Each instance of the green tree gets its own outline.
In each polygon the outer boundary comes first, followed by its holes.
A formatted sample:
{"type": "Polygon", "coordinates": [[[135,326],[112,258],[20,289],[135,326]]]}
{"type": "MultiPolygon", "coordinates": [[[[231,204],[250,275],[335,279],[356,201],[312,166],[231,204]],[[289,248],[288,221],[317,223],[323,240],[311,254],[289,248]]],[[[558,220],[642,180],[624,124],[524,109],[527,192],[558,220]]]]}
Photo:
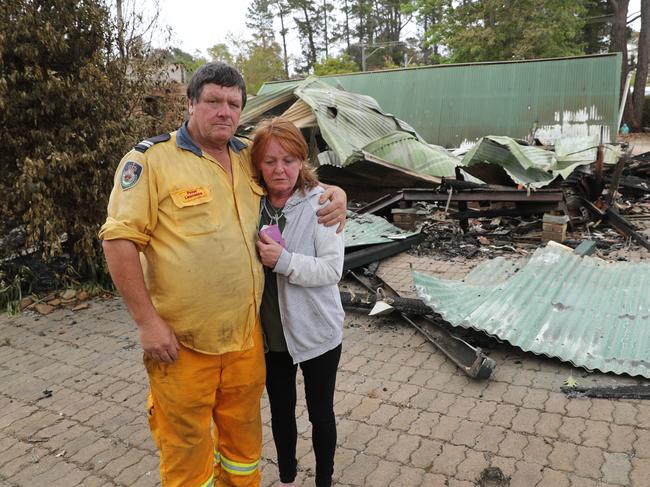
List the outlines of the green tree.
{"type": "Polygon", "coordinates": [[[247,91],[253,94],[257,92],[262,85],[267,81],[283,79],[284,75],[284,69],[282,60],[280,54],[281,50],[278,44],[274,43],[271,47],[255,46],[251,46],[248,50],[245,55],[240,55],[236,62],[236,66],[241,72],[246,82],[247,91]]]}
{"type": "Polygon", "coordinates": [[[225,43],[218,43],[207,49],[207,51],[211,58],[211,61],[220,61],[229,64],[233,64],[233,58],[228,47],[225,43]]]}
{"type": "Polygon", "coordinates": [[[438,25],[442,19],[445,6],[447,0],[412,0],[402,5],[402,11],[407,14],[415,14],[416,23],[419,27],[417,36],[414,41],[419,48],[419,52],[412,52],[412,54],[419,55],[423,64],[438,64],[442,58],[440,40],[436,34],[438,31],[438,25]]]}
{"type": "Polygon", "coordinates": [[[628,108],[626,116],[630,123],[632,129],[639,131],[643,128],[643,114],[645,103],[645,89],[647,84],[649,67],[650,53],[650,2],[646,1],[641,3],[641,26],[638,39],[638,48],[635,79],[634,84],[634,91],[631,97],[631,103],[628,108]]]}
{"type": "Polygon", "coordinates": [[[347,54],[344,53],[336,57],[327,58],[314,65],[314,74],[319,76],[350,73],[359,71],[359,68],[356,62],[347,54]]]}
{"type": "Polygon", "coordinates": [[[613,17],[613,8],[608,0],[588,0],[586,3],[585,24],[579,39],[584,46],[584,54],[594,54],[606,52],[609,46],[609,39],[611,32],[611,25],[613,17]]]}
{"type": "Polygon", "coordinates": [[[3,176],[0,180],[0,235],[22,235],[9,245],[5,238],[0,246],[0,281],[12,280],[26,259],[49,261],[65,253],[68,257],[67,263],[83,276],[99,276],[104,266],[96,234],[103,219],[115,168],[123,153],[140,139],[168,128],[165,117],[149,117],[143,108],[145,97],[164,88],[153,81],[160,65],[128,39],[129,51],[118,49],[115,23],[107,6],[99,0],[14,0],[0,4],[0,123],[3,128],[3,148],[0,155],[3,176]]]}
{"type": "Polygon", "coordinates": [[[274,42],[273,17],[273,13],[271,9],[272,4],[271,0],[252,0],[248,8],[246,25],[252,34],[254,44],[266,48],[271,47],[274,42]]]}
{"type": "Polygon", "coordinates": [[[302,47],[302,51],[304,62],[301,71],[308,72],[316,63],[323,49],[320,41],[322,28],[321,17],[322,12],[318,3],[314,0],[289,0],[288,3],[294,14],[293,18],[297,28],[302,47]]]}
{"type": "Polygon", "coordinates": [[[463,2],[459,4],[450,1],[446,3],[441,22],[428,31],[428,37],[447,46],[450,54],[449,62],[471,62],[556,57],[578,55],[584,53],[584,48],[579,39],[585,24],[586,4],[587,0],[517,0],[477,0],[463,2]]]}
{"type": "Polygon", "coordinates": [[[202,56],[198,51],[193,55],[184,51],[179,48],[173,48],[171,50],[173,62],[183,65],[188,76],[190,76],[203,64],[207,62],[207,59],[202,56]]]}
{"type": "Polygon", "coordinates": [[[288,55],[286,38],[289,32],[286,24],[290,11],[290,7],[286,0],[271,0],[272,9],[280,20],[280,29],[279,33],[282,39],[282,53],[286,78],[289,78],[288,55]]]}

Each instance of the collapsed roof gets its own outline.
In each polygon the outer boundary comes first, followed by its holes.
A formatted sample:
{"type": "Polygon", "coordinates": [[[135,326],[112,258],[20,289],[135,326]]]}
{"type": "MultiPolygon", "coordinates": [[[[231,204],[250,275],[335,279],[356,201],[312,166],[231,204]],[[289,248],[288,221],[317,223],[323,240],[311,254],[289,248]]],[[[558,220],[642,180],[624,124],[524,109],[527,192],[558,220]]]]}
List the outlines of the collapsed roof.
{"type": "MultiPolygon", "coordinates": [[[[345,186],[363,185],[367,187],[398,188],[413,186],[436,186],[445,178],[455,178],[456,168],[460,168],[465,180],[506,185],[518,184],[530,189],[545,187],[560,176],[566,178],[576,167],[593,163],[597,157],[599,139],[598,135],[557,138],[552,149],[529,145],[510,137],[490,135],[482,138],[464,154],[462,160],[443,147],[429,144],[406,122],[382,110],[378,103],[371,97],[338,89],[313,76],[250,100],[241,118],[240,127],[244,132],[252,130],[255,124],[265,118],[282,115],[307,133],[313,162],[319,167],[319,173],[323,179],[337,182],[345,186]]],[[[610,144],[604,144],[604,164],[614,164],[620,156],[620,147],[610,144]]]]}
{"type": "MultiPolygon", "coordinates": [[[[557,139],[553,151],[537,146],[523,145],[513,138],[502,136],[488,136],[480,139],[463,157],[462,164],[468,172],[488,183],[505,184],[512,182],[531,188],[545,187],[559,176],[566,179],[578,166],[591,164],[596,160],[599,143],[598,136],[565,137],[557,139]],[[512,181],[504,181],[496,171],[500,167],[512,181]]],[[[619,146],[611,144],[603,144],[603,163],[608,164],[615,164],[621,155],[619,146]]]]}
{"type": "Polygon", "coordinates": [[[299,83],[266,95],[257,96],[249,103],[241,117],[240,126],[246,131],[259,121],[270,116],[280,115],[292,121],[301,129],[311,129],[310,143],[313,157],[317,151],[316,135],[321,136],[329,149],[317,154],[317,163],[320,167],[345,168],[355,163],[355,172],[388,186],[402,187],[412,185],[414,180],[431,184],[439,184],[443,177],[454,177],[456,167],[461,160],[441,147],[430,145],[407,123],[383,111],[372,97],[348,92],[329,86],[314,76],[299,83]]]}

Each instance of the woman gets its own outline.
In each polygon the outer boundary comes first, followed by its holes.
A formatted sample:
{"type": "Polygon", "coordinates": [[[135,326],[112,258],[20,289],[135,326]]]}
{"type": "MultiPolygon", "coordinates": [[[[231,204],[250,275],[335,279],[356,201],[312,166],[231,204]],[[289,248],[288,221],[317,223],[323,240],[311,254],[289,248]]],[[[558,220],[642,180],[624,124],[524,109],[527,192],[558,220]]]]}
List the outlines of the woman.
{"type": "Polygon", "coordinates": [[[286,119],[274,118],[263,123],[255,130],[252,157],[269,195],[262,201],[258,252],[267,272],[261,309],[262,325],[267,345],[266,362],[267,371],[266,386],[269,397],[272,417],[272,429],[278,457],[281,486],[293,486],[297,471],[296,449],[297,433],[295,412],[297,365],[302,369],[309,418],[312,425],[312,439],[316,462],[316,487],[331,486],[336,442],[336,429],[333,401],[337,369],[340,357],[344,314],[337,285],[342,273],[344,250],[343,237],[332,227],[327,228],[318,224],[316,213],[320,207],[318,200],[323,191],[307,161],[308,147],[299,130],[286,119]]]}

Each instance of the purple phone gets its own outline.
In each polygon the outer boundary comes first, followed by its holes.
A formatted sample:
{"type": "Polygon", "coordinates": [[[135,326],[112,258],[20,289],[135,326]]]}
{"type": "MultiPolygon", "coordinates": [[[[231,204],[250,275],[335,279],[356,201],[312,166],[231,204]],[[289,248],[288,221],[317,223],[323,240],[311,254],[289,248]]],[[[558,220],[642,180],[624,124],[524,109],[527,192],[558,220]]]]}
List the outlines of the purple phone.
{"type": "Polygon", "coordinates": [[[280,230],[277,224],[273,224],[271,225],[264,225],[260,230],[260,234],[264,234],[268,236],[273,240],[282,246],[283,248],[287,246],[283,238],[280,230]]]}

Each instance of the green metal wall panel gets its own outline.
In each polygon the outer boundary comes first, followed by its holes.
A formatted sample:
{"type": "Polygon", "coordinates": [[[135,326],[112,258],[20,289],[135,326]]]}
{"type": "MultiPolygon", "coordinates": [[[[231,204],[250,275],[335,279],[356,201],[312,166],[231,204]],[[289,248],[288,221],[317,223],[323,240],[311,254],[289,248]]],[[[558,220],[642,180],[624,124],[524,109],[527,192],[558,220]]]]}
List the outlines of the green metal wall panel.
{"type": "MultiPolygon", "coordinates": [[[[517,138],[526,137],[532,128],[537,128],[536,136],[545,142],[551,142],[561,136],[599,135],[602,127],[605,141],[615,141],[619,103],[621,54],[610,54],[558,59],[453,65],[443,65],[322,77],[323,81],[352,92],[368,95],[376,99],[382,109],[409,123],[430,143],[450,147],[468,145],[487,135],[504,135],[517,138]]],[[[294,81],[266,83],[261,89],[260,95],[287,86],[294,81]]]]}

